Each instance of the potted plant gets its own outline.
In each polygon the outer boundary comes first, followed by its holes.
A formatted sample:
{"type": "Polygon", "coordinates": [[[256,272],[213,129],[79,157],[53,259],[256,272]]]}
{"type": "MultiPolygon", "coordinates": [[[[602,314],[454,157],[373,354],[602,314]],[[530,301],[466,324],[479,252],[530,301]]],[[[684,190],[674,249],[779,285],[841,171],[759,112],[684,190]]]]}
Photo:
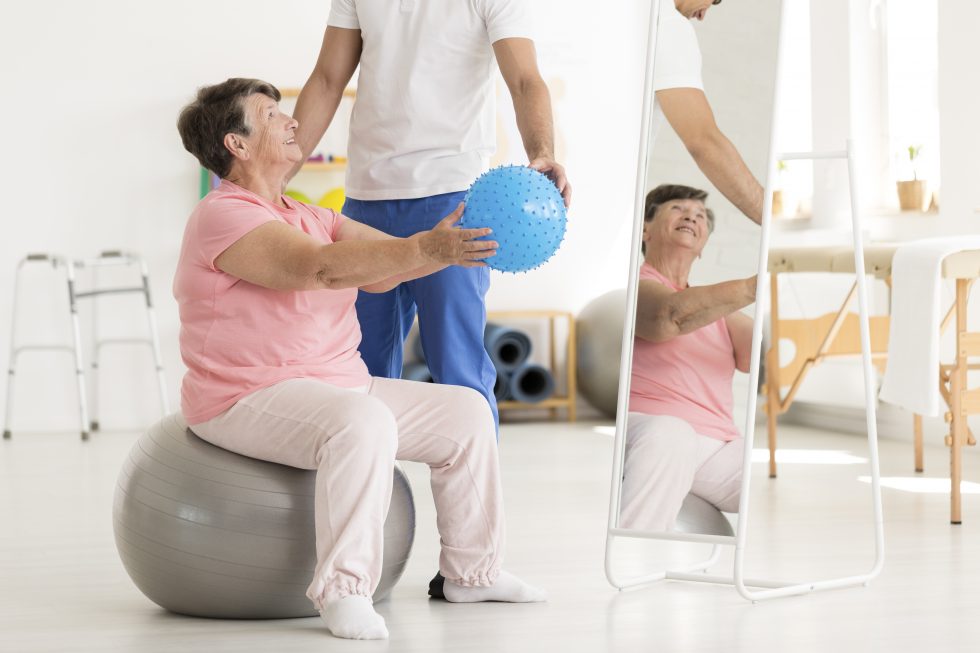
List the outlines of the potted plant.
{"type": "Polygon", "coordinates": [[[924,211],[929,198],[926,181],[918,179],[916,161],[920,154],[922,146],[910,145],[907,149],[908,157],[912,170],[913,180],[896,181],[900,208],[904,211],[924,211]]]}

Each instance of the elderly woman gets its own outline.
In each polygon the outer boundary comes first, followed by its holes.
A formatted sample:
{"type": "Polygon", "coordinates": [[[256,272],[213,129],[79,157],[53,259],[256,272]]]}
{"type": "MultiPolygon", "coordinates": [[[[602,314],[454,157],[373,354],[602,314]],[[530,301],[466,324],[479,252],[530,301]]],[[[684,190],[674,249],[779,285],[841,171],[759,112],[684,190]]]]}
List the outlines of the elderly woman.
{"type": "Polygon", "coordinates": [[[187,224],[174,283],[181,318],[180,347],[188,370],[182,385],[182,411],[195,433],[213,444],[247,456],[316,471],[315,517],[317,564],[307,593],[335,637],[366,639],[388,637],[383,618],[373,610],[371,597],[379,581],[382,565],[383,524],[389,505],[395,458],[428,463],[441,541],[440,572],[446,577],[444,596],[451,602],[544,600],[543,593],[501,570],[504,530],[494,422],[487,401],[473,389],[370,377],[358,353],[360,331],[353,305],[359,289],[379,293],[451,265],[476,266],[495,253],[496,242],[481,240],[490,230],[454,228],[463,211],[462,205],[433,229],[404,239],[392,237],[326,209],[301,203],[282,194],[288,173],[303,156],[294,139],[297,122],[278,108],[280,92],[268,83],[250,79],[233,79],[201,90],[181,114],[177,126],[186,149],[223,181],[197,205],[187,224]]]}
{"type": "Polygon", "coordinates": [[[640,271],[620,523],[623,527],[659,531],[672,530],[685,495],[693,493],[724,511],[737,512],[740,492],[744,441],[734,423],[732,382],[735,370],[749,371],[753,321],[738,310],[754,302],[756,277],[694,287],[687,283],[693,262],[699,258],[714,225],[713,213],[705,207],[706,192],[686,186],[662,184],[647,194],[643,235],[644,262],[640,271]]]}

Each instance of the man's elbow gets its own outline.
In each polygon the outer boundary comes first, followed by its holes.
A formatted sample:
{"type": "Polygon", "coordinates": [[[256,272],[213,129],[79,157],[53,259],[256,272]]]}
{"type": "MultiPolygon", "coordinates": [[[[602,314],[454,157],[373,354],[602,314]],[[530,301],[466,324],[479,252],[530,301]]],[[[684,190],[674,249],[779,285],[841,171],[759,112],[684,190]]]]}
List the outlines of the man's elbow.
{"type": "Polygon", "coordinates": [[[520,76],[508,84],[508,88],[515,103],[531,98],[540,97],[542,93],[548,94],[548,89],[546,84],[539,74],[533,73],[527,73],[520,76]]]}
{"type": "Polygon", "coordinates": [[[700,163],[710,158],[714,147],[714,141],[708,136],[699,132],[698,134],[691,136],[684,140],[684,146],[695,162],[700,163]]]}
{"type": "Polygon", "coordinates": [[[725,138],[716,125],[712,124],[703,127],[685,135],[682,139],[685,147],[694,160],[699,163],[712,158],[714,154],[720,151],[725,140],[725,138]]]}

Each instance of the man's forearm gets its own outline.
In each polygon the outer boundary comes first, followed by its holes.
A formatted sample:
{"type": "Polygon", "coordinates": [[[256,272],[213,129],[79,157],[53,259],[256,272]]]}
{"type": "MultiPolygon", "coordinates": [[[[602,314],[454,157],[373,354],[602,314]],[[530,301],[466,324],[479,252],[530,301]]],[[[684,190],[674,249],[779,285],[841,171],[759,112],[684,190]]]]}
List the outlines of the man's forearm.
{"type": "Polygon", "coordinates": [[[290,177],[295,175],[320,141],[332,121],[343,95],[344,88],[336,85],[332,85],[321,75],[314,71],[304,86],[298,98],[294,116],[299,123],[295,138],[303,153],[303,159],[291,170],[290,177]]]}
{"type": "Polygon", "coordinates": [[[549,91],[545,83],[540,80],[524,82],[519,89],[511,89],[517,124],[529,162],[541,158],[554,159],[554,135],[552,111],[549,91]]]}
{"type": "Polygon", "coordinates": [[[689,151],[702,171],[721,193],[741,211],[756,223],[761,223],[762,207],[764,195],[764,190],[749,170],[733,144],[719,131],[714,131],[712,135],[697,143],[688,147],[689,151]]]}

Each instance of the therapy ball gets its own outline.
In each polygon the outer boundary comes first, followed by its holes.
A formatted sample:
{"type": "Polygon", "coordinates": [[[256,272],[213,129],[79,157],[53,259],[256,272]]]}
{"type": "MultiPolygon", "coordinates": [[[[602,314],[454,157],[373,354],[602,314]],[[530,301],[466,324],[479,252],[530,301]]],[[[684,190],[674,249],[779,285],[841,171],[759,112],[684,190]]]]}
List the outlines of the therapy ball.
{"type": "Polygon", "coordinates": [[[313,204],[312,200],[308,196],[301,192],[294,189],[288,189],[283,193],[287,196],[300,202],[307,204],[313,204]]]}
{"type": "Polygon", "coordinates": [[[341,212],[343,206],[346,198],[344,188],[339,187],[331,190],[324,194],[319,200],[318,205],[324,208],[331,209],[336,212],[341,212]]]}
{"type": "Polygon", "coordinates": [[[562,197],[552,181],[545,175],[528,167],[515,165],[494,168],[480,176],[469,189],[464,200],[466,207],[460,225],[465,228],[490,227],[494,232],[485,238],[500,243],[496,255],[486,260],[487,265],[493,269],[508,272],[521,272],[539,267],[555,253],[563,240],[566,226],[566,211],[562,197]]]}

